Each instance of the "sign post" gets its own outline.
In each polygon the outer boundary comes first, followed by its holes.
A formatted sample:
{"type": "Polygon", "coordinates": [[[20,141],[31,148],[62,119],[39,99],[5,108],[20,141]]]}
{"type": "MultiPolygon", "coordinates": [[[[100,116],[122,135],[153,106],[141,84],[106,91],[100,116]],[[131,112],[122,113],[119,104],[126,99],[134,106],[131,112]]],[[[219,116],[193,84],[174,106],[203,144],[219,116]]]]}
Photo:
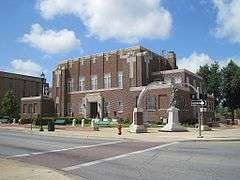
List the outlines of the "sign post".
{"type": "Polygon", "coordinates": [[[198,138],[203,138],[201,130],[202,123],[203,117],[203,115],[202,115],[205,110],[206,112],[206,108],[203,107],[206,105],[206,101],[205,101],[201,99],[200,98],[200,89],[201,88],[197,87],[197,92],[196,90],[197,94],[196,99],[192,99],[191,104],[192,106],[196,106],[198,110],[198,118],[199,126],[198,124],[199,128],[198,126],[199,130],[199,133],[198,138]]]}

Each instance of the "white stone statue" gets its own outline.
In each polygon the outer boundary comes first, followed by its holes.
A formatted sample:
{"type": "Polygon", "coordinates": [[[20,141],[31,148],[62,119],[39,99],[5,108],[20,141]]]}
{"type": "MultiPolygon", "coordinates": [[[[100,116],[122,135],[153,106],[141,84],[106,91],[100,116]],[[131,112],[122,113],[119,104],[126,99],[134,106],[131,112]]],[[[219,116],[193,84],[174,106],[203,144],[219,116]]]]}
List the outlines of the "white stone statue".
{"type": "Polygon", "coordinates": [[[179,118],[178,113],[179,109],[177,107],[176,109],[177,101],[177,91],[178,91],[177,87],[173,84],[171,85],[172,91],[172,92],[169,106],[171,107],[167,110],[168,112],[168,123],[162,128],[158,131],[178,132],[185,131],[186,131],[179,123],[179,118]]]}

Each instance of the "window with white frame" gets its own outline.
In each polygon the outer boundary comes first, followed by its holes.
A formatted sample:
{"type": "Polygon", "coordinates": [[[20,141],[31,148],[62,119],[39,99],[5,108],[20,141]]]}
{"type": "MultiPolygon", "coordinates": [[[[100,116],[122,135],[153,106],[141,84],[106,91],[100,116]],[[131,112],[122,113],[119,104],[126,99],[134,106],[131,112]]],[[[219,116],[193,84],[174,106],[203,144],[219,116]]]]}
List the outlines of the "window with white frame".
{"type": "Polygon", "coordinates": [[[60,85],[60,81],[61,79],[60,74],[57,70],[57,72],[55,72],[56,84],[57,87],[61,86],[60,85]]]}
{"type": "Polygon", "coordinates": [[[97,76],[95,75],[94,74],[91,78],[91,84],[92,90],[96,90],[97,88],[97,76]]]}
{"type": "Polygon", "coordinates": [[[85,104],[83,99],[80,100],[80,105],[79,109],[80,113],[83,113],[85,109],[85,104]]]}
{"type": "Polygon", "coordinates": [[[118,112],[123,112],[123,100],[122,99],[118,99],[118,112]]]}
{"type": "Polygon", "coordinates": [[[156,109],[156,97],[154,96],[147,96],[147,110],[151,111],[155,111],[156,109]]]}
{"type": "Polygon", "coordinates": [[[71,103],[67,103],[67,112],[68,116],[72,116],[72,104],[71,103]]]}
{"type": "Polygon", "coordinates": [[[67,85],[68,91],[68,92],[72,92],[73,90],[73,80],[74,79],[70,78],[69,77],[67,85]]]}
{"type": "Polygon", "coordinates": [[[104,88],[106,89],[111,88],[111,73],[108,73],[104,75],[104,88]]]}
{"type": "Polygon", "coordinates": [[[85,89],[85,77],[80,77],[79,80],[79,91],[84,91],[85,89]]]}
{"type": "Polygon", "coordinates": [[[118,87],[121,88],[123,87],[123,72],[118,72],[118,87]]]}
{"type": "Polygon", "coordinates": [[[104,117],[108,117],[109,113],[110,103],[108,101],[104,101],[104,117]]]}

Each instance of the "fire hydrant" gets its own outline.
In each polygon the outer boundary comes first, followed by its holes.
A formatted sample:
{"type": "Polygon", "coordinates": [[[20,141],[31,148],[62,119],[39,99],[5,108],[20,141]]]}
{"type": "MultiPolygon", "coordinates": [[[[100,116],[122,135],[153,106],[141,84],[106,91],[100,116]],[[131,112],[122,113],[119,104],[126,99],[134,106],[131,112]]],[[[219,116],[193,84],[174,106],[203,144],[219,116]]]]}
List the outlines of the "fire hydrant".
{"type": "Polygon", "coordinates": [[[121,135],[122,133],[122,120],[120,118],[118,121],[118,135],[121,135]]]}
{"type": "Polygon", "coordinates": [[[122,133],[122,126],[120,122],[118,125],[118,135],[121,135],[122,133]]]}

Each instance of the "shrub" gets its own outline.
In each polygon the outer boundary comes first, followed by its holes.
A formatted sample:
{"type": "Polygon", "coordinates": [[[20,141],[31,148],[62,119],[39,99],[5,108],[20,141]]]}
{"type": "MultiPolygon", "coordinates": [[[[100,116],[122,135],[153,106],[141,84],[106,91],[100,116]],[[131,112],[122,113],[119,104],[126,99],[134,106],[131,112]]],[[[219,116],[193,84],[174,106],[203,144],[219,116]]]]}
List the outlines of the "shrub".
{"type": "Polygon", "coordinates": [[[128,119],[124,119],[123,122],[123,124],[130,124],[130,122],[131,124],[130,119],[126,118],[128,119]]]}

